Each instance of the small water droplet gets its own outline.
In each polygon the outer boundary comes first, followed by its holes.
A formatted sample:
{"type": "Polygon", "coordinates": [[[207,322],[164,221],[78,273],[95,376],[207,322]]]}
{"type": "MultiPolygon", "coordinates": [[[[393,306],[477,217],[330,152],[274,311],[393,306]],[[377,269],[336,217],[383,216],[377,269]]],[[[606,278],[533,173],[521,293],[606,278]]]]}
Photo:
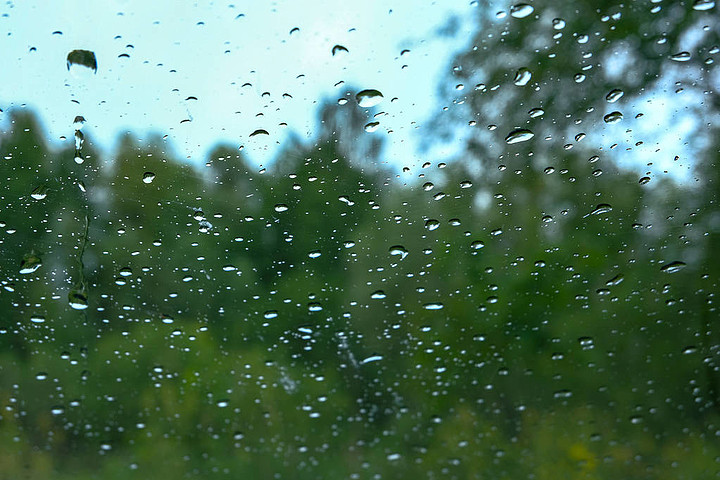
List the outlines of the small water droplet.
{"type": "Polygon", "coordinates": [[[624,274],[618,274],[606,282],[606,286],[614,286],[618,285],[623,282],[624,278],[624,274]]]}
{"type": "Polygon", "coordinates": [[[322,253],[321,252],[320,250],[313,250],[308,253],[308,257],[314,259],[320,257],[322,253]]]}
{"type": "Polygon", "coordinates": [[[155,178],[156,175],[152,172],[148,172],[150,171],[143,173],[142,181],[147,184],[148,184],[152,183],[155,178]]]}
{"type": "Polygon", "coordinates": [[[374,299],[384,299],[387,297],[386,296],[385,292],[381,290],[377,290],[371,294],[371,298],[374,299]]]}
{"type": "Polygon", "coordinates": [[[268,310],[263,315],[265,319],[273,319],[278,317],[278,312],[275,310],[268,310]]]}
{"type": "Polygon", "coordinates": [[[534,133],[530,130],[520,128],[522,129],[517,129],[513,131],[504,139],[507,144],[514,144],[524,142],[529,140],[534,137],[534,133]]]}
{"type": "Polygon", "coordinates": [[[673,261],[673,262],[666,264],[661,267],[661,272],[666,273],[675,273],[681,270],[686,267],[686,263],[679,261],[673,261]]]}
{"type": "Polygon", "coordinates": [[[33,315],[30,317],[30,321],[33,323],[35,323],[40,324],[45,323],[46,320],[44,316],[40,315],[33,315]]]}
{"type": "Polygon", "coordinates": [[[288,205],[284,204],[277,204],[274,206],[274,210],[279,213],[288,211],[289,208],[288,205]]]}
{"type": "Polygon", "coordinates": [[[381,103],[384,97],[380,91],[373,89],[367,89],[361,91],[356,94],[356,100],[358,105],[363,108],[368,108],[373,107],[381,103]]]}

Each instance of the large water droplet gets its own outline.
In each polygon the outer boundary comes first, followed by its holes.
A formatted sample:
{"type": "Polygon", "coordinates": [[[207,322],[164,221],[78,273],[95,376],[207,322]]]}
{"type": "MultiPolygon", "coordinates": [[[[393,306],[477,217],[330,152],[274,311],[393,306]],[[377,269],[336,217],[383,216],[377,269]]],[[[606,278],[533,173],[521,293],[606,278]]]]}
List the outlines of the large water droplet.
{"type": "Polygon", "coordinates": [[[712,9],[715,5],[715,1],[713,0],[695,0],[692,7],[694,10],[701,11],[706,11],[712,9]]]}
{"type": "Polygon", "coordinates": [[[531,5],[523,3],[514,5],[510,7],[510,15],[515,18],[524,18],[528,16],[533,13],[534,9],[531,5]]]}
{"type": "Polygon", "coordinates": [[[263,129],[256,129],[256,130],[252,132],[249,136],[250,138],[255,137],[261,135],[269,135],[269,133],[267,130],[263,129]]]}
{"type": "Polygon", "coordinates": [[[670,59],[674,61],[681,62],[686,62],[690,60],[691,59],[691,55],[690,53],[686,51],[682,51],[671,56],[670,59]]]}
{"type": "Polygon", "coordinates": [[[425,303],[423,306],[424,309],[429,310],[439,310],[444,308],[444,307],[443,303],[439,302],[432,302],[428,303],[425,303]]]}
{"type": "Polygon", "coordinates": [[[42,200],[46,198],[47,194],[47,188],[45,185],[41,185],[33,189],[33,190],[30,195],[33,199],[38,200],[42,200]]]}
{"type": "Polygon", "coordinates": [[[607,94],[605,98],[607,102],[612,103],[613,103],[619,100],[624,94],[623,90],[617,89],[613,89],[607,94]]]}
{"type": "Polygon", "coordinates": [[[83,310],[88,308],[88,298],[84,288],[80,287],[76,287],[69,292],[68,297],[69,305],[74,309],[79,310],[83,310]]]}
{"type": "Polygon", "coordinates": [[[673,262],[666,264],[661,267],[661,272],[666,273],[675,273],[681,270],[686,267],[686,263],[679,261],[673,261],[673,262]]]}
{"type": "Polygon", "coordinates": [[[524,142],[529,140],[534,137],[534,133],[527,129],[517,129],[509,133],[505,140],[507,144],[514,144],[524,142]]]}
{"type": "Polygon", "coordinates": [[[532,74],[529,69],[523,67],[518,69],[515,76],[514,80],[514,84],[518,86],[524,86],[528,84],[532,76],[532,74]]]}
{"type": "Polygon", "coordinates": [[[623,117],[622,113],[618,111],[615,111],[605,115],[603,119],[605,123],[610,124],[612,124],[620,122],[623,118],[623,117]]]}
{"type": "Polygon", "coordinates": [[[380,91],[373,89],[367,89],[361,91],[356,94],[356,100],[359,106],[363,108],[369,108],[377,105],[382,102],[384,97],[380,91]]]}
{"type": "Polygon", "coordinates": [[[344,53],[348,53],[348,49],[344,46],[340,45],[334,45],[332,49],[332,55],[334,56],[338,54],[344,53]]]}
{"type": "Polygon", "coordinates": [[[440,227],[440,223],[438,220],[434,219],[428,219],[425,223],[425,227],[429,230],[431,231],[435,230],[440,227]]]}
{"type": "Polygon", "coordinates": [[[375,354],[368,357],[364,359],[359,363],[361,364],[365,364],[379,361],[383,359],[383,357],[384,356],[375,354]]]}
{"type": "Polygon", "coordinates": [[[21,262],[19,274],[30,274],[34,272],[42,266],[42,260],[37,254],[32,253],[25,255],[21,262]]]}
{"type": "Polygon", "coordinates": [[[586,218],[591,215],[599,215],[607,213],[611,211],[612,211],[612,206],[608,204],[598,204],[594,210],[583,216],[583,218],[586,218]]]}
{"type": "Polygon", "coordinates": [[[67,68],[74,76],[82,75],[82,69],[89,69],[93,73],[97,73],[97,60],[94,52],[87,50],[82,50],[78,49],[70,52],[67,56],[67,68]]]}
{"type": "Polygon", "coordinates": [[[156,175],[152,172],[148,172],[150,171],[143,173],[142,181],[147,184],[148,184],[152,183],[155,178],[156,175]]]}
{"type": "Polygon", "coordinates": [[[389,250],[390,255],[399,256],[400,256],[402,261],[408,254],[407,250],[404,246],[400,245],[394,245],[396,246],[391,246],[389,250]]]}

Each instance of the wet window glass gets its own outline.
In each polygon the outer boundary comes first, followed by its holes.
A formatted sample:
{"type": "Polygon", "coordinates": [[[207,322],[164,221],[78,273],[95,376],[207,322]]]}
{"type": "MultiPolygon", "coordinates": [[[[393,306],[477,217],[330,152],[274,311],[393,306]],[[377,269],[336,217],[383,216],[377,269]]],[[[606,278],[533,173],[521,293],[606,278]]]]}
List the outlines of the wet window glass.
{"type": "Polygon", "coordinates": [[[720,320],[719,98],[720,20],[715,0],[571,1],[372,1],[362,2],[295,1],[179,4],[169,2],[55,3],[7,1],[0,5],[0,377],[0,477],[34,479],[224,478],[383,479],[713,478],[720,476],[720,320]]]}

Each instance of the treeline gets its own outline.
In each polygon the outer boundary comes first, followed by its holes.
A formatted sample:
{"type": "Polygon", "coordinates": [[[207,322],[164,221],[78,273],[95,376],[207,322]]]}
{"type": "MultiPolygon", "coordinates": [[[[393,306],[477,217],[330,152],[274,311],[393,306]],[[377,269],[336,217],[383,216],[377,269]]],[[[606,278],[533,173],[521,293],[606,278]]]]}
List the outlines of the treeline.
{"type": "Polygon", "coordinates": [[[213,478],[220,474],[314,478],[428,477],[433,478],[607,478],[613,475],[652,478],[701,478],[717,471],[718,387],[715,294],[719,277],[712,209],[704,210],[712,188],[681,187],[666,179],[639,183],[637,175],[577,147],[541,161],[519,149],[515,168],[475,168],[472,162],[429,165],[397,171],[378,167],[376,158],[353,158],[347,142],[328,132],[313,144],[294,143],[266,171],[251,166],[236,148],[220,146],[199,168],[170,157],[160,138],[144,144],[127,135],[111,158],[102,158],[86,138],[83,164],[74,163],[74,149],[48,150],[32,113],[13,111],[10,130],[1,135],[2,261],[0,335],[0,468],[6,478],[128,478],[136,473],[213,478]]]}

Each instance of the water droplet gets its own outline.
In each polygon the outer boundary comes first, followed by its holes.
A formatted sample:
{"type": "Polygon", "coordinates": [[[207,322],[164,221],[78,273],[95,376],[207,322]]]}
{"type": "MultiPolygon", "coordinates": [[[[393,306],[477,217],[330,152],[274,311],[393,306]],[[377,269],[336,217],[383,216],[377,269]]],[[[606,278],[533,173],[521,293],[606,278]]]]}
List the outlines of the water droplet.
{"type": "Polygon", "coordinates": [[[467,180],[460,182],[460,187],[463,188],[463,189],[472,187],[472,182],[468,180],[467,180]]]}
{"type": "Polygon", "coordinates": [[[44,316],[40,315],[33,315],[30,317],[30,321],[33,323],[35,323],[40,324],[45,323],[46,320],[44,316]]]}
{"type": "Polygon", "coordinates": [[[73,122],[73,126],[75,130],[81,130],[86,122],[86,119],[82,116],[76,116],[73,122]]]}
{"type": "Polygon", "coordinates": [[[316,302],[310,302],[312,303],[308,303],[308,310],[312,312],[321,311],[323,308],[321,304],[316,302]]]}
{"type": "Polygon", "coordinates": [[[623,282],[624,278],[624,274],[618,274],[606,282],[606,286],[614,286],[618,285],[623,282]]]}
{"type": "Polygon", "coordinates": [[[30,195],[33,199],[38,200],[42,200],[46,198],[47,194],[47,188],[45,185],[41,185],[33,189],[33,190],[30,195]]]}
{"type": "Polygon", "coordinates": [[[528,113],[531,118],[536,118],[541,116],[544,115],[545,111],[541,108],[532,108],[528,113]]]}
{"type": "Polygon", "coordinates": [[[256,129],[256,130],[252,132],[249,136],[250,138],[261,135],[269,135],[269,133],[267,130],[263,129],[256,129]]]}
{"type": "Polygon", "coordinates": [[[379,127],[380,123],[376,121],[375,122],[371,122],[367,123],[364,127],[364,130],[369,133],[375,132],[379,127]]]}
{"type": "Polygon", "coordinates": [[[438,220],[432,219],[428,219],[425,223],[425,227],[429,230],[431,231],[435,230],[440,227],[440,223],[438,220]]]}
{"type": "Polygon", "coordinates": [[[274,206],[274,210],[279,213],[283,212],[288,211],[289,207],[285,204],[277,204],[274,206]]]}
{"type": "Polygon", "coordinates": [[[692,8],[697,11],[706,11],[712,9],[715,5],[715,1],[713,0],[694,0],[692,8]]]}
{"type": "Polygon", "coordinates": [[[618,111],[615,111],[605,115],[603,119],[605,123],[610,124],[612,124],[620,122],[623,118],[623,117],[622,113],[618,111]]]}
{"type": "Polygon", "coordinates": [[[639,184],[644,185],[650,182],[651,178],[647,176],[643,176],[645,177],[641,177],[638,182],[639,184]]]}
{"type": "Polygon", "coordinates": [[[229,400],[227,400],[227,399],[217,400],[216,405],[220,408],[225,408],[229,406],[229,400]]]}
{"type": "Polygon", "coordinates": [[[391,246],[389,250],[390,255],[396,256],[400,256],[402,261],[408,254],[408,252],[404,246],[400,245],[394,245],[396,246],[391,246]]]}
{"type": "Polygon", "coordinates": [[[272,319],[277,318],[279,314],[278,313],[276,310],[268,310],[263,315],[265,319],[272,319]]]}
{"type": "Polygon", "coordinates": [[[155,178],[156,175],[152,172],[148,172],[150,171],[143,173],[142,181],[147,184],[148,184],[152,183],[155,178]]]}
{"type": "Polygon", "coordinates": [[[321,252],[320,250],[313,250],[308,253],[308,257],[314,259],[320,257],[322,253],[321,252]]]}
{"type": "Polygon", "coordinates": [[[74,75],[81,74],[77,67],[81,67],[86,68],[95,73],[97,72],[97,60],[94,52],[86,50],[81,50],[77,49],[70,52],[67,56],[67,69],[74,75]]]}
{"type": "Polygon", "coordinates": [[[373,89],[367,89],[361,91],[356,94],[356,100],[358,105],[363,108],[368,108],[373,107],[381,103],[384,97],[380,91],[373,89]]]}
{"type": "Polygon", "coordinates": [[[63,414],[65,410],[63,406],[55,406],[51,408],[51,414],[54,416],[62,415],[63,414]]]}
{"type": "Polygon", "coordinates": [[[580,44],[586,44],[589,40],[589,36],[584,34],[578,37],[577,42],[580,44]]]}
{"type": "Polygon", "coordinates": [[[41,381],[42,381],[46,380],[48,376],[46,372],[38,372],[36,375],[36,380],[41,381]]]}
{"type": "Polygon", "coordinates": [[[484,248],[485,245],[483,241],[478,240],[471,242],[471,249],[476,250],[478,250],[484,248]]]}
{"type": "Polygon", "coordinates": [[[506,144],[514,144],[524,142],[529,140],[534,137],[534,133],[530,130],[520,128],[522,129],[517,129],[509,133],[505,140],[506,144]]]}
{"type": "Polygon", "coordinates": [[[695,353],[698,351],[697,347],[692,345],[684,348],[682,351],[683,354],[687,355],[695,353]]]}
{"type": "Polygon", "coordinates": [[[532,75],[531,71],[523,66],[522,68],[518,69],[515,75],[514,84],[518,86],[524,86],[528,84],[531,79],[532,75]]]}
{"type": "Polygon", "coordinates": [[[424,309],[429,310],[440,310],[444,308],[444,304],[440,302],[431,302],[429,303],[425,303],[423,306],[424,309]]]}
{"type": "Polygon", "coordinates": [[[70,306],[74,309],[79,310],[83,310],[88,308],[88,298],[84,288],[81,286],[73,289],[69,292],[68,297],[68,301],[70,306]]]}
{"type": "Polygon", "coordinates": [[[613,103],[619,100],[624,94],[623,90],[617,89],[613,89],[607,94],[605,98],[607,102],[612,103],[613,103]]]}
{"type": "Polygon", "coordinates": [[[679,261],[673,261],[673,262],[666,264],[661,267],[661,272],[666,273],[675,273],[681,270],[686,267],[686,263],[679,261]]]}
{"type": "Polygon", "coordinates": [[[336,45],[332,47],[332,55],[334,56],[338,54],[344,53],[348,53],[348,49],[344,46],[340,45],[336,45]]]}
{"type": "Polygon", "coordinates": [[[561,18],[554,18],[552,22],[553,28],[556,30],[562,30],[566,25],[566,21],[561,18]]]}
{"type": "Polygon", "coordinates": [[[523,3],[514,5],[510,7],[510,15],[515,18],[524,18],[528,16],[533,13],[534,9],[531,5],[523,3]]]}
{"type": "Polygon", "coordinates": [[[383,357],[382,355],[375,354],[368,357],[364,359],[359,363],[361,364],[365,364],[380,361],[384,358],[383,357]]]}
{"type": "Polygon", "coordinates": [[[583,216],[583,218],[586,218],[591,215],[599,215],[607,213],[611,211],[612,211],[612,206],[608,204],[598,204],[594,210],[583,216]]]}
{"type": "Polygon", "coordinates": [[[422,187],[424,191],[430,191],[434,188],[434,184],[431,182],[426,182],[422,187]]]}
{"type": "Polygon", "coordinates": [[[578,342],[583,349],[586,350],[593,349],[594,347],[594,339],[591,337],[585,336],[578,338],[578,342]]]}
{"type": "Polygon", "coordinates": [[[377,290],[371,294],[371,298],[374,299],[384,299],[387,297],[386,296],[385,292],[381,290],[377,290]]]}
{"type": "Polygon", "coordinates": [[[679,62],[686,62],[690,60],[691,59],[691,55],[688,51],[684,51],[675,54],[670,57],[671,60],[679,62]]]}
{"type": "Polygon", "coordinates": [[[30,274],[34,272],[42,266],[42,260],[37,254],[31,253],[26,255],[25,255],[21,262],[19,274],[30,274]]]}

